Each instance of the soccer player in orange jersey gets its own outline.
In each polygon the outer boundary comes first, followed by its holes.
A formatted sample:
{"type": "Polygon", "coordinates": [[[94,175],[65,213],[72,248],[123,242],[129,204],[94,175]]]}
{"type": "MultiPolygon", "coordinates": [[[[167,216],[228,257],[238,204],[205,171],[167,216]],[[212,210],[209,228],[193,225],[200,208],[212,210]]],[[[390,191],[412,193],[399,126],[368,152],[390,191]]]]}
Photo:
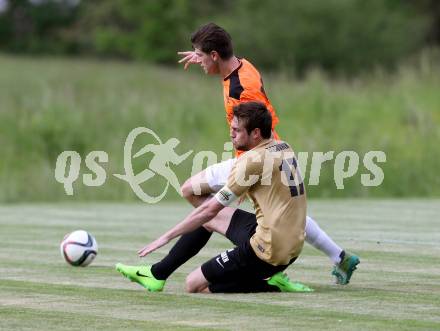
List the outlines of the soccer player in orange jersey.
{"type": "MultiPolygon", "coordinates": [[[[191,38],[193,50],[179,53],[182,57],[179,62],[184,64],[186,70],[190,64],[200,65],[207,75],[219,75],[222,81],[227,123],[230,127],[233,116],[233,107],[243,102],[256,101],[263,103],[272,115],[272,138],[279,139],[275,129],[279,120],[265,92],[261,76],[257,69],[247,60],[234,55],[231,37],[225,30],[213,23],[209,23],[201,27],[194,32],[191,38]]],[[[334,264],[332,273],[336,278],[336,283],[343,285],[348,284],[352,274],[359,262],[358,257],[345,251],[328,236],[311,217],[307,216],[305,229],[306,233],[306,242],[327,255],[334,264]]],[[[182,187],[183,195],[194,207],[198,207],[226,184],[230,173],[237,159],[237,157],[208,167],[203,171],[187,180],[182,187]]],[[[209,239],[212,232],[201,226],[192,232],[182,235],[166,257],[151,267],[151,276],[159,280],[164,281],[180,266],[199,252],[209,239]]],[[[239,157],[241,151],[237,151],[236,156],[239,157]]]]}

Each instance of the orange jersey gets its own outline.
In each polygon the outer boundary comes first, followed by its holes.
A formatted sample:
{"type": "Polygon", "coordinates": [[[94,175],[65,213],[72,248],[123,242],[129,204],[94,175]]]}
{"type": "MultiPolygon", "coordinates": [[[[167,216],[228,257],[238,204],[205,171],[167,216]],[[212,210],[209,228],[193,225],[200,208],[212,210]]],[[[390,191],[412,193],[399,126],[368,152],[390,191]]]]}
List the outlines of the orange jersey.
{"type": "Polygon", "coordinates": [[[274,138],[278,140],[279,138],[275,130],[275,126],[278,124],[279,120],[275,113],[275,111],[265,93],[262,79],[258,71],[250,62],[245,59],[240,59],[240,63],[239,67],[226,77],[223,80],[223,85],[224,101],[226,113],[226,118],[230,127],[233,117],[233,107],[243,102],[256,101],[264,103],[272,116],[272,127],[274,138]]]}

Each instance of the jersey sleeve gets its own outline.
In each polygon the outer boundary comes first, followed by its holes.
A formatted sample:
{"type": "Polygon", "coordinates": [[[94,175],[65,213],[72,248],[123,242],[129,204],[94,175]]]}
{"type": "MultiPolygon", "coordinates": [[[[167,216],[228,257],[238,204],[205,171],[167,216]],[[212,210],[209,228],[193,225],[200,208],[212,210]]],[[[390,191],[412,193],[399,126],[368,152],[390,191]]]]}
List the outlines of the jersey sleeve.
{"type": "Polygon", "coordinates": [[[249,151],[238,159],[229,175],[227,184],[215,195],[215,199],[224,206],[228,206],[230,205],[248,191],[252,186],[260,181],[263,167],[263,161],[261,155],[256,152],[249,151]]]}

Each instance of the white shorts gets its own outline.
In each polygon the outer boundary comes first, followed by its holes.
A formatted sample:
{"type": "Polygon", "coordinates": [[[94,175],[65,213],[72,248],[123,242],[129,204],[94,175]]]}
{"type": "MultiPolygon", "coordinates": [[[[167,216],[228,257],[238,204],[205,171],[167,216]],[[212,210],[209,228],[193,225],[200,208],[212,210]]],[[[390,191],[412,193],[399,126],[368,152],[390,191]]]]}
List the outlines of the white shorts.
{"type": "Polygon", "coordinates": [[[206,178],[207,182],[211,189],[212,189],[216,192],[220,190],[227,182],[230,173],[236,161],[236,157],[228,160],[208,166],[205,170],[206,178]]]}

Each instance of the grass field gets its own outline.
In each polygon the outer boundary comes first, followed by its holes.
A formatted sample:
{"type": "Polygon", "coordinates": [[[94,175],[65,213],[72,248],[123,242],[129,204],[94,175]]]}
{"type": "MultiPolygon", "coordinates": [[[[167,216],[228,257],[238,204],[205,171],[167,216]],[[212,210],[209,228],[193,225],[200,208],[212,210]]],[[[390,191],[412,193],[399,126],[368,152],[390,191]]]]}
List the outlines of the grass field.
{"type": "MultiPolygon", "coordinates": [[[[273,329],[314,330],[440,330],[440,235],[438,230],[439,200],[324,200],[310,202],[310,213],[334,239],[348,249],[360,255],[361,263],[349,286],[335,286],[330,275],[331,266],[329,260],[318,251],[306,246],[301,257],[288,271],[292,279],[301,281],[313,287],[316,292],[304,294],[193,295],[184,293],[183,283],[186,274],[208,258],[230,246],[229,242],[215,235],[199,255],[178,270],[168,281],[163,293],[149,293],[119,275],[113,267],[116,262],[139,263],[135,251],[167,229],[191,209],[183,204],[137,205],[139,204],[12,205],[0,206],[0,330],[78,330],[82,329],[119,330],[124,329],[151,330],[202,329],[269,330],[273,329]],[[80,228],[88,230],[95,235],[100,246],[99,255],[93,264],[86,268],[73,268],[64,263],[60,255],[58,246],[65,233],[80,228]]],[[[169,245],[147,258],[147,262],[157,261],[167,252],[169,245]]]]}

